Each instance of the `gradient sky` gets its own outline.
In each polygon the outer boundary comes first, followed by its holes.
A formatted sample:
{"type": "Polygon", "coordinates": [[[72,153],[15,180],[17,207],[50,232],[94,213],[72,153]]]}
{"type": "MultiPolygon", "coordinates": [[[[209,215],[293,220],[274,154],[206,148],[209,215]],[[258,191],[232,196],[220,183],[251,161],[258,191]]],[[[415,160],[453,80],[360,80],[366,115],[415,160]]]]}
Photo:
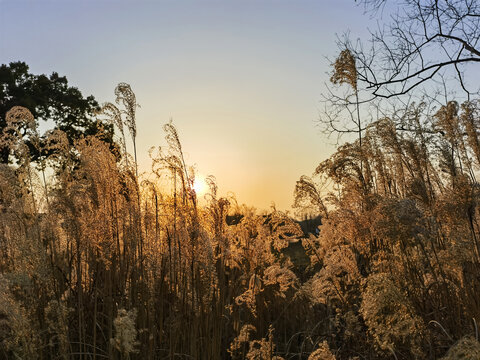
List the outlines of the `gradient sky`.
{"type": "Polygon", "coordinates": [[[367,27],[373,23],[352,0],[294,0],[152,1],[76,0],[40,1],[0,0],[0,63],[25,60],[34,74],[56,72],[67,77],[71,85],[78,87],[84,95],[93,94],[99,102],[113,101],[115,84],[125,81],[131,85],[141,106],[137,113],[138,150],[141,169],[149,170],[148,148],[165,144],[162,125],[172,118],[179,131],[188,163],[196,166],[200,174],[216,176],[221,193],[234,192],[239,202],[267,210],[273,201],[280,210],[290,209],[295,182],[303,174],[311,174],[317,164],[332,153],[334,139],[327,139],[316,126],[321,95],[330,70],[328,58],[333,59],[338,52],[335,44],[336,36],[349,31],[356,37],[367,38],[367,27]]]}

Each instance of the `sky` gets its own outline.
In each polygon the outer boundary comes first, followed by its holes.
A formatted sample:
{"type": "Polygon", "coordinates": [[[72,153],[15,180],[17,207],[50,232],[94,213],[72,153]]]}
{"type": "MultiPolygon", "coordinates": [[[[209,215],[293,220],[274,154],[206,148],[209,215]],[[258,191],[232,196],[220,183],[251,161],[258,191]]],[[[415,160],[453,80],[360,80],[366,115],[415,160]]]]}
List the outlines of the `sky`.
{"type": "Polygon", "coordinates": [[[322,105],[320,100],[331,71],[331,62],[339,52],[336,43],[337,36],[350,32],[352,38],[368,39],[368,28],[373,22],[353,0],[168,0],[150,1],[78,0],[34,1],[0,0],[0,63],[25,60],[33,74],[57,72],[66,76],[72,86],[78,87],[84,95],[94,95],[99,102],[114,101],[114,88],[120,82],[130,83],[141,107],[137,111],[137,149],[141,171],[147,172],[150,167],[148,148],[165,145],[162,126],[171,119],[179,132],[187,163],[196,167],[199,176],[215,175],[221,194],[234,193],[238,201],[265,211],[274,203],[278,210],[291,210],[295,182],[303,175],[310,175],[318,164],[333,152],[335,139],[328,139],[318,128],[318,115],[322,105]]]}

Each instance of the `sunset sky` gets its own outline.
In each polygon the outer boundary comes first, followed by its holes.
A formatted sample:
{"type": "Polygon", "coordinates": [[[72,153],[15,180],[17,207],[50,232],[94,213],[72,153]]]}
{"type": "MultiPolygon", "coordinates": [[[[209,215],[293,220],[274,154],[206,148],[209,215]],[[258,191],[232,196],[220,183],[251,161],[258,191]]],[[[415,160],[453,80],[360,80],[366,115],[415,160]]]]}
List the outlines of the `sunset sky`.
{"type": "Polygon", "coordinates": [[[335,139],[327,139],[316,126],[322,92],[330,70],[328,58],[333,59],[338,52],[335,42],[336,36],[350,31],[353,37],[367,37],[368,30],[374,23],[353,0],[288,1],[284,0],[192,1],[64,1],[38,1],[0,0],[0,63],[25,60],[34,74],[57,72],[67,77],[71,85],[78,87],[84,95],[94,95],[99,102],[114,101],[114,87],[120,82],[128,82],[135,92],[141,108],[137,111],[138,148],[141,170],[149,170],[148,148],[165,144],[162,125],[172,119],[179,131],[188,163],[196,166],[200,175],[216,175],[221,194],[234,191],[239,202],[267,210],[273,201],[280,210],[290,209],[295,182],[303,174],[311,174],[317,164],[332,153],[335,139]]]}

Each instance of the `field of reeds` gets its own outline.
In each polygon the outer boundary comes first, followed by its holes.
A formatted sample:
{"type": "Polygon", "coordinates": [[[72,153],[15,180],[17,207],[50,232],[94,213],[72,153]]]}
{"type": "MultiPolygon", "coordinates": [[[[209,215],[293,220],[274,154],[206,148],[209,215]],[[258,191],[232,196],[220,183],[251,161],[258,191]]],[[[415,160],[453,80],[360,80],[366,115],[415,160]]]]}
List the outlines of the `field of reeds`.
{"type": "Polygon", "coordinates": [[[130,155],[124,138],[131,136],[135,145],[135,95],[125,83],[117,92],[118,105],[106,104],[98,117],[116,126],[117,146],[113,149],[98,137],[88,135],[71,144],[59,129],[39,136],[32,114],[18,106],[8,112],[0,143],[9,148],[14,162],[0,165],[0,358],[9,359],[339,359],[479,359],[480,281],[480,189],[475,177],[480,161],[480,103],[472,101],[460,105],[451,101],[430,118],[424,116],[420,105],[412,105],[401,114],[410,131],[398,131],[387,116],[369,125],[360,144],[358,140],[341,145],[331,157],[319,165],[312,177],[302,177],[295,186],[295,206],[321,218],[321,225],[302,223],[275,209],[263,215],[231,198],[219,197],[214,177],[207,178],[209,190],[201,206],[193,185],[196,172],[185,161],[179,135],[171,122],[165,125],[165,144],[151,151],[152,167],[150,175],[138,175],[135,147],[130,155]],[[43,155],[32,161],[29,149],[35,145],[43,155]]]}

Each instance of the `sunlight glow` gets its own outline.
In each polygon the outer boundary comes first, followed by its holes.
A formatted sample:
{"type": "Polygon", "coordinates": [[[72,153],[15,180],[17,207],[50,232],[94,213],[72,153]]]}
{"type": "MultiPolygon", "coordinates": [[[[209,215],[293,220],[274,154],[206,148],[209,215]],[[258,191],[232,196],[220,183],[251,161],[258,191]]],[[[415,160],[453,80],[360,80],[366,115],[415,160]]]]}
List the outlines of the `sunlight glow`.
{"type": "Polygon", "coordinates": [[[208,187],[206,183],[204,178],[198,176],[198,177],[195,178],[193,185],[194,190],[197,195],[202,195],[206,193],[208,189],[208,187]]]}

